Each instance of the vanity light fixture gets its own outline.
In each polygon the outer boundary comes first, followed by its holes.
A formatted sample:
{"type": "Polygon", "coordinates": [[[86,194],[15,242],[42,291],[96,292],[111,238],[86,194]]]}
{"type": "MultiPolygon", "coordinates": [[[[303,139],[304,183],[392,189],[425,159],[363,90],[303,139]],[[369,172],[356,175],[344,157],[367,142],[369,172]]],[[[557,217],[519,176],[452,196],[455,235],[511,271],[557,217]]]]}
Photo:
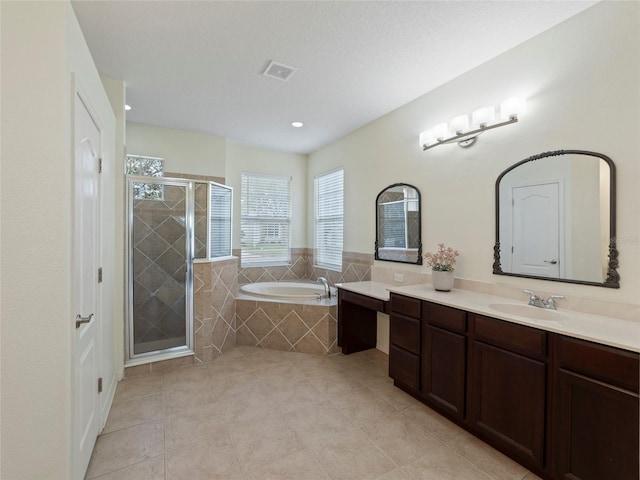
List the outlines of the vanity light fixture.
{"type": "Polygon", "coordinates": [[[304,126],[304,123],[299,121],[293,121],[295,122],[291,122],[291,126],[296,128],[300,128],[304,126]]]}
{"type": "Polygon", "coordinates": [[[125,111],[130,111],[132,107],[130,105],[126,104],[125,105],[125,111]]]}
{"type": "Polygon", "coordinates": [[[496,108],[492,106],[480,108],[472,113],[471,118],[467,115],[459,115],[451,119],[449,123],[441,123],[436,125],[431,129],[421,133],[419,139],[422,149],[427,150],[438,145],[455,143],[464,148],[470,147],[477,141],[477,137],[485,131],[518,122],[518,116],[522,114],[525,106],[525,99],[521,97],[515,97],[502,102],[499,107],[500,119],[497,123],[495,120],[496,108]]]}

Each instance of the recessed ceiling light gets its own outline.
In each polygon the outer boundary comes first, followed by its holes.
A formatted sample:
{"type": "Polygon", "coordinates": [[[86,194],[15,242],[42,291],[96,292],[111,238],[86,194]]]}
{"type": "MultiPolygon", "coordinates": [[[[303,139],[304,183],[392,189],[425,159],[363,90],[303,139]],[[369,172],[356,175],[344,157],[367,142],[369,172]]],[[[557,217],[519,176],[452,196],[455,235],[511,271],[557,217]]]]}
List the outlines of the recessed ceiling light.
{"type": "Polygon", "coordinates": [[[129,105],[125,105],[125,110],[127,111],[131,110],[131,106],[129,105]]]}
{"type": "Polygon", "coordinates": [[[291,127],[292,126],[296,128],[300,128],[303,127],[304,123],[299,121],[295,121],[291,123],[291,127]]]}

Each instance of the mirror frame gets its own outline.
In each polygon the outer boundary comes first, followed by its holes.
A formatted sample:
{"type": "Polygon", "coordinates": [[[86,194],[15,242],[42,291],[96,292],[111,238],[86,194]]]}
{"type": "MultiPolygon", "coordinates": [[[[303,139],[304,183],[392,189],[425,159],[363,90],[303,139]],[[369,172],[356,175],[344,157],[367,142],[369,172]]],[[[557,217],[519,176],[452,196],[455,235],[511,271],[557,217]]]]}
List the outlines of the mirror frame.
{"type": "Polygon", "coordinates": [[[590,151],[576,150],[556,150],[534,155],[516,163],[505,170],[498,176],[495,186],[495,236],[493,274],[527,278],[606,287],[611,288],[620,288],[620,277],[617,269],[619,265],[616,234],[616,189],[615,166],[612,160],[606,155],[590,151]],[[500,261],[500,225],[499,221],[500,213],[500,195],[499,190],[500,182],[506,174],[523,164],[545,158],[570,154],[590,156],[599,158],[606,162],[610,169],[610,180],[609,184],[610,190],[609,248],[607,276],[604,282],[596,282],[563,278],[555,278],[513,273],[503,272],[500,261]]]}
{"type": "Polygon", "coordinates": [[[375,260],[385,261],[399,263],[423,265],[422,249],[421,232],[422,227],[421,222],[422,213],[421,208],[421,195],[419,189],[412,185],[405,183],[396,183],[386,187],[376,196],[375,205],[375,252],[374,256],[375,260]],[[417,261],[408,261],[396,260],[380,258],[379,254],[378,235],[379,228],[378,211],[378,202],[381,195],[388,190],[395,187],[407,187],[412,188],[416,191],[419,211],[418,222],[419,241],[418,244],[417,261]]]}

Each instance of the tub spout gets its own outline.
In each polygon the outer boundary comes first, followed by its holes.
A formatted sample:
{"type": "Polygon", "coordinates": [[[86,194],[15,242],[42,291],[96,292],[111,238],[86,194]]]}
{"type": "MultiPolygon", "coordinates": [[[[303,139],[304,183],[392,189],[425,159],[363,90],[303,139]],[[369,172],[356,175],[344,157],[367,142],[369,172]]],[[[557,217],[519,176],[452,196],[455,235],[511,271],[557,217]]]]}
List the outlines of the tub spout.
{"type": "Polygon", "coordinates": [[[324,277],[318,277],[317,282],[323,285],[325,292],[326,298],[330,298],[331,294],[329,284],[326,278],[324,277]]]}

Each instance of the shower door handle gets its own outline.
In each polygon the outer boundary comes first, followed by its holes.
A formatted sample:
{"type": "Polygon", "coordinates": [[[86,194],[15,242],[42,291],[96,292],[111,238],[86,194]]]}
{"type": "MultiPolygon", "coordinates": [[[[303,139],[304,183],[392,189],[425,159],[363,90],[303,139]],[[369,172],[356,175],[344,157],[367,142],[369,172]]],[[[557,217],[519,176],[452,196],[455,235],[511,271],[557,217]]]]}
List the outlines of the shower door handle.
{"type": "Polygon", "coordinates": [[[88,317],[83,317],[79,314],[76,315],[76,329],[80,327],[80,325],[87,323],[89,323],[94,315],[92,312],[88,317]]]}

